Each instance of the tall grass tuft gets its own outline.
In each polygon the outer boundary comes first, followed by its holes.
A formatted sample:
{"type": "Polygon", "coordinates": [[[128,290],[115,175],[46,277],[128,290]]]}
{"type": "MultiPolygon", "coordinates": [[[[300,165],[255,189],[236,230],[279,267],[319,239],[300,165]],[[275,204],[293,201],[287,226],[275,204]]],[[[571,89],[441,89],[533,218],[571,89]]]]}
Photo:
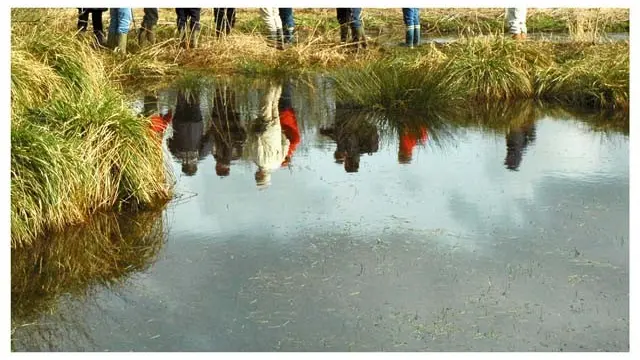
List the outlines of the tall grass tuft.
{"type": "Polygon", "coordinates": [[[350,106],[379,109],[431,109],[469,102],[479,104],[495,101],[508,101],[528,99],[545,99],[565,104],[605,109],[619,109],[628,111],[629,95],[629,50],[627,43],[602,44],[581,44],[577,46],[568,46],[546,42],[518,42],[500,37],[486,37],[461,40],[438,48],[434,46],[426,47],[416,53],[399,52],[361,66],[352,66],[336,72],[334,77],[338,86],[341,101],[350,106]]]}
{"type": "Polygon", "coordinates": [[[538,70],[535,75],[535,81],[536,95],[541,98],[597,108],[628,110],[629,102],[629,49],[627,44],[610,44],[605,46],[593,46],[586,49],[581,57],[568,60],[552,67],[538,70]]]}
{"type": "Polygon", "coordinates": [[[84,221],[91,214],[99,210],[115,207],[152,207],[169,197],[169,186],[165,181],[165,167],[159,143],[150,129],[148,119],[134,115],[121,92],[109,79],[100,56],[71,35],[64,36],[54,32],[48,33],[35,30],[12,35],[12,41],[11,188],[12,247],[30,243],[40,234],[49,230],[58,231],[70,224],[84,221]]]}

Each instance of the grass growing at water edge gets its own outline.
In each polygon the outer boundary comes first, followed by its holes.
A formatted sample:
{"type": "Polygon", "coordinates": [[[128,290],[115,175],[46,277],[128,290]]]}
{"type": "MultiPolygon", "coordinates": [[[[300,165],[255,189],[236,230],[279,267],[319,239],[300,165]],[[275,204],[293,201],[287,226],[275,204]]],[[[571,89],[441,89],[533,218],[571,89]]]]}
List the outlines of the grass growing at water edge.
{"type": "Polygon", "coordinates": [[[594,108],[629,111],[629,44],[585,44],[569,46],[543,42],[516,42],[500,37],[472,38],[442,46],[427,46],[414,53],[411,57],[401,54],[385,59],[377,60],[364,66],[353,66],[337,71],[334,75],[338,88],[338,96],[341,101],[354,107],[394,109],[426,109],[453,105],[457,103],[519,100],[533,98],[554,101],[573,106],[578,105],[594,108]]]}
{"type": "Polygon", "coordinates": [[[121,92],[108,78],[102,60],[87,45],[68,36],[52,32],[46,33],[33,28],[32,32],[12,33],[11,90],[11,243],[15,247],[30,242],[46,231],[59,231],[69,224],[81,222],[96,211],[116,207],[140,208],[154,206],[169,198],[169,187],[159,141],[150,130],[148,119],[134,115],[121,92]]]}

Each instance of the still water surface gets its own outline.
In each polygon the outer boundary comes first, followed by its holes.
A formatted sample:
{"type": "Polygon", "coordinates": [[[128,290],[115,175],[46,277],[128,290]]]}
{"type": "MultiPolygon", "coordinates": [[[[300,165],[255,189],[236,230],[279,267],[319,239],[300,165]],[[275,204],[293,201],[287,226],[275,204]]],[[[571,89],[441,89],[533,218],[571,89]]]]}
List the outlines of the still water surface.
{"type": "Polygon", "coordinates": [[[146,111],[175,114],[164,131],[164,148],[176,179],[176,198],[160,216],[166,240],[155,262],[117,286],[96,286],[89,296],[60,296],[53,310],[38,315],[33,323],[15,328],[12,344],[15,351],[509,351],[625,351],[629,349],[629,214],[628,135],[594,131],[590,123],[527,106],[515,110],[503,127],[482,127],[464,119],[461,126],[409,125],[404,118],[336,109],[332,85],[319,77],[314,84],[289,83],[273,86],[263,83],[235,87],[216,85],[191,93],[171,90],[159,92],[156,105],[147,97],[146,111]],[[259,172],[256,162],[268,162],[265,134],[273,130],[276,125],[278,164],[259,172]],[[251,118],[269,116],[260,106],[276,106],[280,122],[256,127],[251,118]]]}

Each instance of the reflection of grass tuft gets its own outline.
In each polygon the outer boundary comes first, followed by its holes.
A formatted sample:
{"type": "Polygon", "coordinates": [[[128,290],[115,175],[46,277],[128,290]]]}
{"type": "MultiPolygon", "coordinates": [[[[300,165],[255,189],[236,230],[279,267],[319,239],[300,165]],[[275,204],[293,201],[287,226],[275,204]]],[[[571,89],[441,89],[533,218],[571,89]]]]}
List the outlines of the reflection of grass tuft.
{"type": "Polygon", "coordinates": [[[64,232],[51,234],[46,242],[35,242],[31,245],[13,249],[11,253],[11,290],[12,328],[34,321],[42,311],[51,312],[56,305],[56,301],[62,294],[71,294],[75,296],[84,296],[96,285],[111,286],[121,283],[128,274],[146,269],[155,259],[163,243],[163,226],[160,212],[139,213],[130,218],[108,214],[100,214],[93,217],[90,222],[82,226],[69,229],[64,232]]]}

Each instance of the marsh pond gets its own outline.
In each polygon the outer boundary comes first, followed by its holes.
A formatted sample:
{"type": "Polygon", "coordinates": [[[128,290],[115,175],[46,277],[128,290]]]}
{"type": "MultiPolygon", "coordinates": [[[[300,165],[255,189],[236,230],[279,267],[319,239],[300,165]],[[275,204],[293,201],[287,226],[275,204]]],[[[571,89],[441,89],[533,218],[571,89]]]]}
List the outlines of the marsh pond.
{"type": "Polygon", "coordinates": [[[151,117],[175,185],[173,200],[160,212],[98,216],[88,224],[53,235],[39,251],[12,249],[12,351],[629,351],[629,128],[605,125],[617,114],[595,114],[530,102],[498,105],[467,112],[397,114],[349,109],[337,101],[331,80],[318,75],[305,82],[295,79],[245,82],[213,81],[140,93],[132,108],[151,117]]]}

